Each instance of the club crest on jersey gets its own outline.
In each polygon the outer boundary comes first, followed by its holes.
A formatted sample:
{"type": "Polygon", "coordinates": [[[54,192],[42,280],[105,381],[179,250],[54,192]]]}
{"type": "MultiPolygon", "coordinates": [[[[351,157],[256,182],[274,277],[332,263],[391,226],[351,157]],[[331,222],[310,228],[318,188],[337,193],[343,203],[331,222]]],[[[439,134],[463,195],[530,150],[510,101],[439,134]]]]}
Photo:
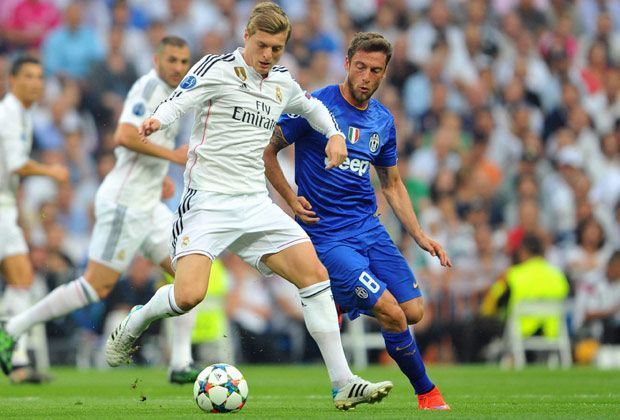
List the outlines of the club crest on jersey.
{"type": "Polygon", "coordinates": [[[143,103],[140,102],[135,104],[132,110],[133,114],[137,116],[143,116],[145,113],[145,107],[143,103]]]}
{"type": "Polygon", "coordinates": [[[348,138],[351,144],[356,144],[360,137],[360,129],[355,127],[350,126],[348,130],[348,138]]]}
{"type": "Polygon", "coordinates": [[[235,73],[240,80],[244,82],[247,80],[247,75],[246,70],[244,67],[240,66],[235,66],[234,69],[235,73]]]}
{"type": "Polygon", "coordinates": [[[280,103],[282,102],[282,94],[281,90],[279,86],[277,86],[275,92],[275,97],[279,104],[280,103]]]}
{"type": "Polygon", "coordinates": [[[375,153],[379,148],[380,142],[380,138],[378,133],[373,133],[370,138],[369,143],[369,148],[372,153],[375,153]]]}
{"type": "Polygon", "coordinates": [[[197,81],[195,77],[190,75],[190,76],[185,77],[180,84],[180,88],[187,90],[191,89],[195,86],[197,81]]]}
{"type": "Polygon", "coordinates": [[[362,287],[359,287],[359,286],[355,288],[355,292],[357,296],[361,299],[367,299],[369,295],[367,290],[362,287]]]}

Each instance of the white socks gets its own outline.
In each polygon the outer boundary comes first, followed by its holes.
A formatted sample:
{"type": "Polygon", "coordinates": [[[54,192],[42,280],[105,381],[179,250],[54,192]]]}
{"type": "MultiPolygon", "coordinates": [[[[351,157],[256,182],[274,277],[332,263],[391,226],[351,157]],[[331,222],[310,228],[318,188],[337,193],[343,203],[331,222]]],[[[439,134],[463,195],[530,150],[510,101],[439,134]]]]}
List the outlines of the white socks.
{"type": "MultiPolygon", "coordinates": [[[[8,315],[12,317],[22,313],[27,310],[31,303],[30,298],[30,289],[8,286],[5,291],[3,296],[4,306],[8,315]]],[[[13,366],[25,366],[29,364],[29,360],[27,352],[27,336],[13,335],[9,329],[7,323],[7,331],[10,335],[18,340],[13,352],[12,361],[13,366]]]]}
{"type": "Polygon", "coordinates": [[[343,386],[354,376],[349,367],[342,347],[337,315],[329,280],[298,290],[301,298],[305,322],[307,329],[318,345],[327,368],[333,388],[339,389],[343,386]]]}
{"type": "Polygon", "coordinates": [[[26,306],[23,310],[17,312],[15,316],[11,317],[7,324],[6,330],[13,337],[19,337],[37,323],[44,322],[65,315],[90,304],[100,300],[94,288],[82,277],[80,277],[53,290],[41,300],[31,307],[26,306]]]}
{"type": "Polygon", "coordinates": [[[132,336],[137,337],[145,331],[152,322],[158,319],[182,315],[187,312],[180,309],[177,305],[174,296],[174,290],[173,285],[165,285],[158,289],[153,297],[141,308],[133,312],[127,324],[127,328],[132,336]]]}
{"type": "Polygon", "coordinates": [[[193,363],[191,348],[192,333],[195,323],[197,312],[198,311],[194,308],[186,314],[172,318],[170,321],[172,325],[171,343],[171,351],[170,366],[171,370],[179,370],[184,369],[193,363]]]}

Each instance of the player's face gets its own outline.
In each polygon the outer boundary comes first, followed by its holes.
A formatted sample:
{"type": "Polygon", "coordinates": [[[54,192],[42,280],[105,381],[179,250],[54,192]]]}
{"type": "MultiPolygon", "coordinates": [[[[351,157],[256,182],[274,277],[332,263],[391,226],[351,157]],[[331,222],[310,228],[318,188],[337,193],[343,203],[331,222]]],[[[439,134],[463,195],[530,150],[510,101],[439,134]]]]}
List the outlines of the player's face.
{"type": "Polygon", "coordinates": [[[175,87],[179,85],[189,69],[190,63],[190,51],[187,46],[181,47],[166,45],[155,55],[154,61],[156,70],[160,78],[171,87],[175,87]]]}
{"type": "Polygon", "coordinates": [[[386,55],[382,52],[368,52],[359,50],[355,53],[350,60],[346,57],[345,62],[345,68],[347,72],[347,86],[354,100],[360,105],[364,105],[372,96],[377,89],[384,78],[386,73],[386,55]]]}
{"type": "Polygon", "coordinates": [[[44,83],[43,70],[41,65],[33,63],[24,63],[21,67],[18,73],[10,78],[11,90],[16,97],[27,107],[28,107],[41,98],[44,87],[44,83]]]}
{"type": "Polygon", "coordinates": [[[258,31],[249,37],[247,31],[244,35],[245,45],[243,56],[247,64],[251,66],[262,76],[267,76],[271,67],[277,63],[283,55],[288,33],[284,32],[276,34],[270,34],[262,31],[258,31]]]}

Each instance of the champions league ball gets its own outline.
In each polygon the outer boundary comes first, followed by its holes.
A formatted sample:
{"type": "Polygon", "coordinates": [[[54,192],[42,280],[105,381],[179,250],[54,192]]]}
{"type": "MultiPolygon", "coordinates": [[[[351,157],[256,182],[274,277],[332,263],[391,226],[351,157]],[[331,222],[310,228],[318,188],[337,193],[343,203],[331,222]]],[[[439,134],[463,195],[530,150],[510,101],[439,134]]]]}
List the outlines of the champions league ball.
{"type": "Polygon", "coordinates": [[[206,367],[198,376],[193,387],[194,398],[198,406],[205,412],[220,413],[235,412],[241,410],[245,404],[248,394],[248,385],[241,372],[233,366],[224,363],[220,363],[206,367]]]}

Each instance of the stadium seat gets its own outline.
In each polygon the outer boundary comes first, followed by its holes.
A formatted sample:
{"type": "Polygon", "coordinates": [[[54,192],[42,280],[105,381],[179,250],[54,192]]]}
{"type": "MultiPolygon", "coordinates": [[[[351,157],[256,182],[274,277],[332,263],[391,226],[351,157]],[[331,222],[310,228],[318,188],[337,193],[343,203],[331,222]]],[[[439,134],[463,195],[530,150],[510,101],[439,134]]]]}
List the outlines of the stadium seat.
{"type": "MultiPolygon", "coordinates": [[[[508,317],[504,334],[504,340],[507,355],[511,356],[514,368],[521,369],[526,365],[526,351],[543,352],[557,352],[562,368],[569,368],[572,364],[572,359],[570,342],[566,320],[567,316],[567,307],[565,302],[536,300],[537,301],[523,301],[515,305],[508,317]],[[530,336],[524,337],[520,330],[521,320],[525,317],[556,318],[559,322],[557,334],[544,336],[530,336]]],[[[551,367],[553,360],[550,356],[548,360],[551,367]]]]}
{"type": "Polygon", "coordinates": [[[369,319],[364,316],[362,316],[354,321],[350,321],[345,315],[344,320],[345,321],[343,332],[341,335],[344,351],[352,358],[354,368],[358,371],[365,369],[368,365],[368,350],[373,349],[384,349],[385,345],[383,337],[380,332],[373,332],[367,331],[369,319]]]}

